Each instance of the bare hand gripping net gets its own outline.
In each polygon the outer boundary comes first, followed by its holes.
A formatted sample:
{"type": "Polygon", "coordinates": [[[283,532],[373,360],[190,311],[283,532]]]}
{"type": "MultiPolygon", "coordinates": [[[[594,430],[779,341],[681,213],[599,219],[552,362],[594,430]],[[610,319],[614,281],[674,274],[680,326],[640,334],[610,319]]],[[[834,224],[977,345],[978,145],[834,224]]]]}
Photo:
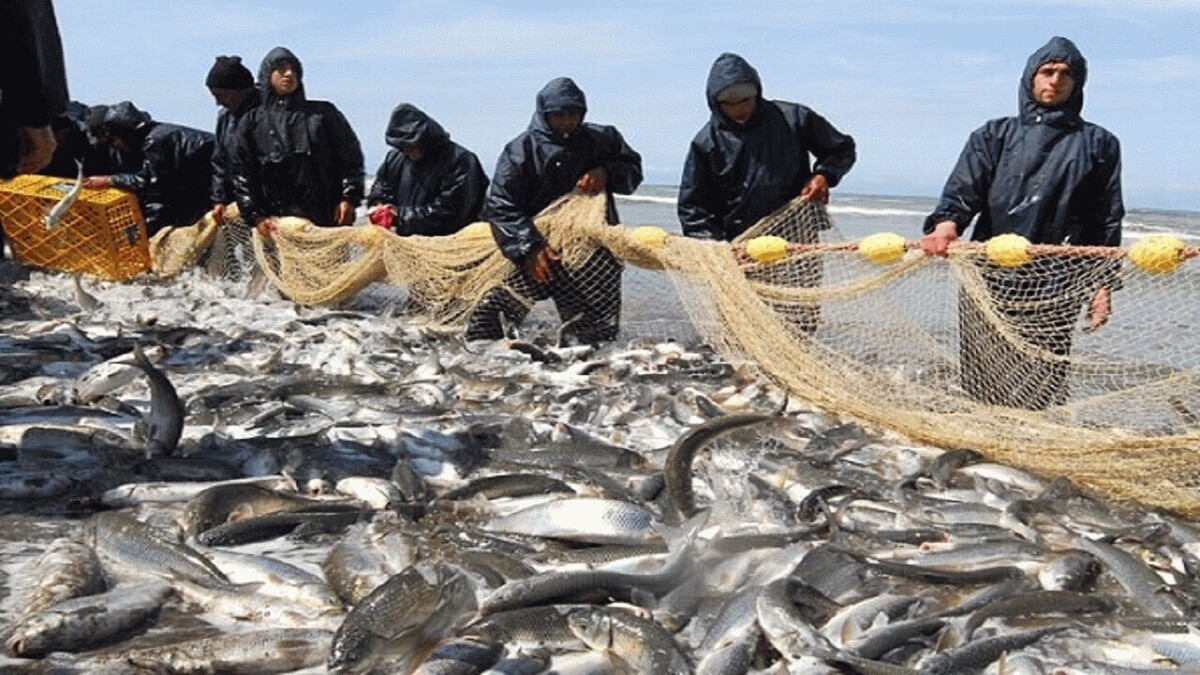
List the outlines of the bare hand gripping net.
{"type": "MultiPolygon", "coordinates": [[[[796,201],[768,217],[732,244],[674,237],[657,228],[605,225],[603,198],[575,194],[552,205],[534,221],[571,270],[605,247],[620,261],[669,275],[698,334],[728,357],[753,360],[770,379],[814,404],[940,447],[973,447],[992,459],[1049,476],[1063,475],[1117,498],[1131,499],[1191,516],[1200,515],[1200,420],[1200,352],[1191,336],[1198,319],[1199,273],[1184,260],[1196,253],[1173,239],[1152,237],[1122,249],[1045,247],[1001,236],[986,245],[955,244],[946,259],[927,257],[896,235],[877,235],[858,241],[840,241],[822,206],[796,201]],[[1089,309],[1098,294],[1111,296],[1111,317],[1099,330],[1085,331],[1089,309]]],[[[506,287],[523,303],[535,302],[514,280],[515,267],[498,252],[486,224],[478,223],[450,237],[400,237],[375,227],[320,228],[285,218],[270,239],[252,234],[253,260],[284,294],[303,304],[326,304],[345,299],[381,281],[404,290],[417,319],[436,331],[460,331],[475,307],[492,288],[506,287]]],[[[207,255],[157,253],[156,270],[170,271],[167,260],[205,260],[210,270],[228,277],[246,274],[251,230],[225,227],[207,255]]],[[[180,242],[203,242],[198,233],[177,237],[180,242]]],[[[587,277],[573,280],[586,296],[587,277]]]]}

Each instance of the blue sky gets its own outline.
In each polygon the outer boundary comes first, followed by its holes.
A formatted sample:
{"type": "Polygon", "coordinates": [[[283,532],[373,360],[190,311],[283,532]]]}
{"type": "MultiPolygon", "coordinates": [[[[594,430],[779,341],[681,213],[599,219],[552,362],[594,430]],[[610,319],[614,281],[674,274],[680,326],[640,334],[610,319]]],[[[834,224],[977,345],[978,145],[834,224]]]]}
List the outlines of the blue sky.
{"type": "Polygon", "coordinates": [[[801,102],[817,110],[858,142],[859,160],[840,188],[849,193],[936,196],[970,131],[990,118],[1015,114],[1019,76],[1027,56],[1054,34],[1071,37],[1090,61],[1084,117],[1115,132],[1122,141],[1126,206],[1200,211],[1200,2],[1193,0],[969,0],[836,0],[708,3],[691,0],[611,0],[605,3],[469,2],[458,0],[319,2],[312,0],[57,0],[72,96],[88,104],[132,100],[159,120],[212,129],[217,110],[202,81],[216,54],[239,54],[255,73],[262,56],[275,45],[289,46],[304,63],[308,96],[331,100],[347,115],[363,143],[370,174],[386,152],[382,133],[392,107],[411,101],[441,122],[458,142],[477,152],[489,172],[505,142],[528,125],[536,91],[553,76],[570,75],[588,94],[590,121],[616,125],[643,157],[647,183],[677,184],[689,140],[709,116],[702,93],[709,66],[721,51],[739,52],[760,70],[766,97],[801,102]]]}

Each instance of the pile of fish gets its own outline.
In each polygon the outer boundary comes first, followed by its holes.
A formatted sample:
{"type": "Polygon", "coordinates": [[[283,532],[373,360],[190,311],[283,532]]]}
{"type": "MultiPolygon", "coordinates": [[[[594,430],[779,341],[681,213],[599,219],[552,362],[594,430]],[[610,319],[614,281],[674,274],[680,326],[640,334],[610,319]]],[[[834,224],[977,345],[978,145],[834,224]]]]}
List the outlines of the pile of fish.
{"type": "Polygon", "coordinates": [[[972,451],[915,447],[789,399],[746,364],[728,362],[704,346],[636,338],[601,347],[566,344],[547,326],[507,340],[470,343],[420,332],[395,302],[373,303],[370,295],[338,309],[302,309],[268,291],[246,298],[246,285],[187,274],[171,282],[105,284],[3,265],[0,303],[0,672],[61,673],[922,673],[1200,673],[1200,527],[1169,515],[1106,501],[1062,481],[991,464],[972,451]]]}

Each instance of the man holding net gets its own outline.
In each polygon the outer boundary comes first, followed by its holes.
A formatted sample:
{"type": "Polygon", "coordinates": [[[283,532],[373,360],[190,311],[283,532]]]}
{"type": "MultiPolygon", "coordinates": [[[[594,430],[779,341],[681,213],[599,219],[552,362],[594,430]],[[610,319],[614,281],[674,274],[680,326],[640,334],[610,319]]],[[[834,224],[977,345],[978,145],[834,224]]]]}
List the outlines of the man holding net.
{"type": "Polygon", "coordinates": [[[301,217],[321,226],[349,226],[354,222],[355,210],[363,196],[364,158],[359,140],[345,117],[333,103],[308,98],[305,91],[302,64],[293,52],[283,47],[275,47],[265,56],[260,66],[258,84],[263,96],[263,103],[252,108],[238,126],[233,178],[233,184],[241,215],[248,223],[269,228],[273,218],[283,216],[301,217]]]}
{"type": "Polygon", "coordinates": [[[641,156],[629,146],[615,127],[582,122],[587,110],[584,93],[571,79],[563,77],[550,81],[536,96],[536,109],[528,129],[507,144],[498,161],[490,194],[484,206],[484,218],[491,223],[492,233],[501,251],[518,269],[506,282],[507,288],[493,289],[482,299],[469,320],[466,339],[496,339],[504,337],[503,320],[516,325],[529,313],[528,305],[513,295],[509,288],[531,301],[552,297],[563,322],[580,341],[590,343],[615,339],[619,330],[622,264],[607,249],[599,248],[578,267],[566,268],[531,219],[553,202],[576,189],[589,194],[605,193],[607,201],[606,218],[609,223],[619,222],[612,193],[631,194],[642,181],[641,156]]]}
{"type": "MultiPolygon", "coordinates": [[[[705,94],[712,116],[691,141],[680,184],[678,212],[684,236],[729,241],[765,234],[779,236],[794,243],[817,243],[820,231],[832,226],[822,205],[828,202],[830,188],[836,186],[856,161],[856,142],[814,111],[800,104],[764,99],[758,72],[738,54],[722,53],[710,68],[705,94]],[[792,202],[798,196],[807,203],[777,219],[766,229],[750,229],[760,220],[792,202]]],[[[815,287],[821,284],[822,268],[818,255],[793,255],[784,263],[746,272],[753,279],[794,287],[815,287]]],[[[810,301],[772,301],[772,307],[798,335],[812,334],[819,325],[820,305],[810,301]]]]}
{"type": "MultiPolygon", "coordinates": [[[[990,121],[971,134],[946,184],[939,205],[926,221],[921,246],[929,254],[946,256],[949,244],[962,235],[977,215],[971,239],[984,242],[1000,234],[1015,233],[1035,244],[1062,244],[1080,246],[1120,246],[1123,209],[1120,180],[1120,152],[1117,138],[1105,129],[1082,119],[1083,89],[1087,74],[1087,62],[1072,41],[1056,36],[1030,56],[1019,83],[1019,115],[990,121]]],[[[961,383],[968,396],[985,403],[1038,410],[1064,403],[1067,396],[1068,361],[1074,328],[1082,305],[1086,304],[1087,331],[1101,327],[1110,315],[1112,290],[1119,284],[1117,262],[1102,258],[1042,256],[1021,267],[1005,268],[981,260],[962,267],[964,285],[959,297],[961,383]]]]}
{"type": "Polygon", "coordinates": [[[369,217],[372,223],[392,230],[400,235],[444,236],[452,234],[478,219],[488,185],[488,179],[476,155],[453,141],[440,124],[412,104],[402,103],[393,110],[385,134],[386,143],[392,147],[380,166],[368,197],[369,217]]]}
{"type": "MultiPolygon", "coordinates": [[[[800,104],[764,99],[758,72],[740,55],[725,52],[714,61],[707,80],[706,95],[711,117],[691,141],[680,184],[678,212],[684,236],[732,241],[764,217],[798,197],[821,204],[828,203],[830,188],[835,187],[856,162],[856,146],[852,137],[842,133],[819,114],[800,104]]],[[[818,239],[816,229],[797,228],[796,232],[774,233],[798,243],[813,243],[818,239]]]]}

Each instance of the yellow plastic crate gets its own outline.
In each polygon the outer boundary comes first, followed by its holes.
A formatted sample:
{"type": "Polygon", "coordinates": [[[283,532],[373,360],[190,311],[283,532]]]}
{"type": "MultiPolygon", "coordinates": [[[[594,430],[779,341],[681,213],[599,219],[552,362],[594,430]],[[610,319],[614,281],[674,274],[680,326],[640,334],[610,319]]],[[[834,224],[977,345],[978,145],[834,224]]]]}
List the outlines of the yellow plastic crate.
{"type": "Polygon", "coordinates": [[[115,281],[126,280],[149,269],[150,260],[145,226],[135,194],[112,188],[99,190],[84,189],[59,226],[53,230],[46,230],[44,219],[47,213],[75,184],[75,180],[37,175],[19,175],[10,180],[0,180],[0,222],[15,258],[25,263],[72,273],[79,272],[115,281]]]}

